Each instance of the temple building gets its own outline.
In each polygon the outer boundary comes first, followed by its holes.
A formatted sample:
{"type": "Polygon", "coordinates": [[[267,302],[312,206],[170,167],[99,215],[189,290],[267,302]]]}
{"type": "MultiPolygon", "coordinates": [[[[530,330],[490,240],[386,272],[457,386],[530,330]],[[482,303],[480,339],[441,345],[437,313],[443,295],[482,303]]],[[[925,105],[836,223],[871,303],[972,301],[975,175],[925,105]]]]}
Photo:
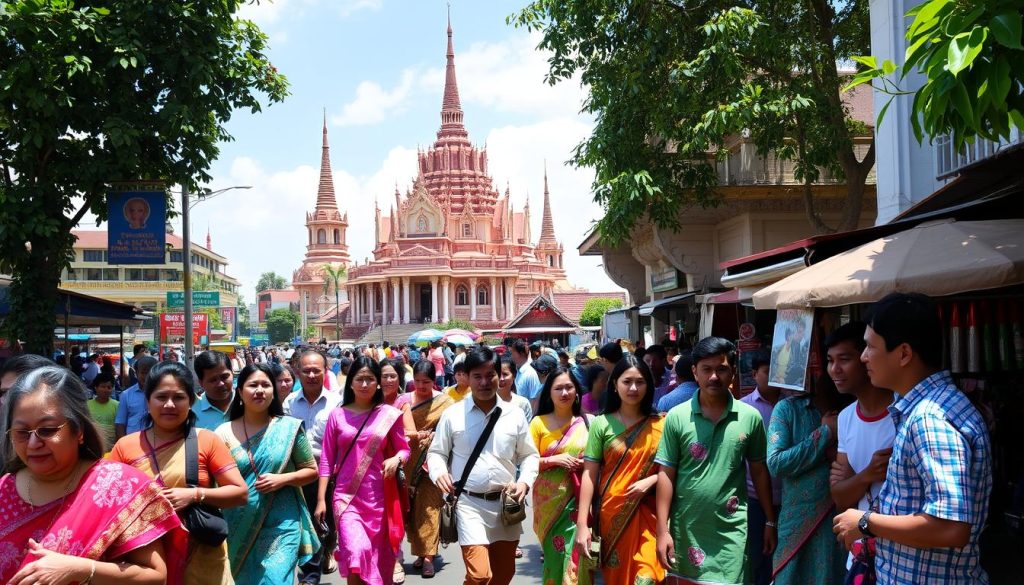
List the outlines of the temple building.
{"type": "Polygon", "coordinates": [[[457,82],[451,27],[449,23],[445,85],[440,113],[441,123],[434,144],[418,153],[415,178],[403,193],[396,187],[393,204],[385,211],[375,204],[373,259],[351,264],[345,240],[348,216],[339,212],[331,178],[327,131],[324,127],[320,183],[315,211],[307,215],[308,240],[306,259],[294,274],[293,286],[307,302],[307,314],[325,338],[335,339],[336,318],[345,326],[340,338],[353,338],[376,326],[444,322],[454,319],[469,320],[479,329],[498,331],[515,319],[539,297],[547,298],[556,307],[562,295],[574,309],[567,312],[571,319],[578,319],[584,297],[608,297],[626,299],[623,293],[594,294],[574,287],[567,281],[563,262],[564,248],[555,235],[546,170],[544,174],[542,222],[538,240],[531,233],[531,211],[528,199],[517,209],[508,188],[499,193],[488,171],[488,153],[471,142],[464,124],[457,82]],[[344,300],[336,309],[332,286],[324,287],[323,265],[347,266],[344,300]]]}

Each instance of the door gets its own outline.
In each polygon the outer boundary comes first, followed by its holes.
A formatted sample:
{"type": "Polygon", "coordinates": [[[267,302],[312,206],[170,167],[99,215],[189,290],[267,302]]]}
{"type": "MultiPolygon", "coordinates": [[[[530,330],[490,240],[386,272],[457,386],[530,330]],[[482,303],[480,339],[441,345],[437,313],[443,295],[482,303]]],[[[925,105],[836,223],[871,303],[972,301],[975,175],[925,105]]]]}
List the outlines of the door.
{"type": "Polygon", "coordinates": [[[420,318],[421,322],[429,322],[432,315],[431,284],[420,284],[420,318]]]}

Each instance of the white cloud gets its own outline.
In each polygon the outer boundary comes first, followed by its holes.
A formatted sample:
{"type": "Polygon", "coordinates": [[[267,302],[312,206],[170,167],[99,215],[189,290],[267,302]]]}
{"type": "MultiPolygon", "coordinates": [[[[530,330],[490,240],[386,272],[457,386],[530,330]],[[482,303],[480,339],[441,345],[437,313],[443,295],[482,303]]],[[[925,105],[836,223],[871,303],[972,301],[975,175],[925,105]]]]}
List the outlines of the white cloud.
{"type": "Polygon", "coordinates": [[[325,4],[335,9],[340,17],[344,18],[362,10],[379,10],[383,4],[383,0],[258,0],[258,2],[247,2],[241,5],[236,14],[237,17],[252,20],[262,27],[276,25],[284,15],[297,16],[305,13],[305,11],[325,4]]]}
{"type": "Polygon", "coordinates": [[[416,73],[412,70],[405,70],[402,75],[399,84],[391,90],[384,90],[377,82],[363,81],[356,87],[356,99],[343,106],[342,113],[331,117],[332,124],[343,126],[354,126],[375,124],[403,111],[407,108],[416,73]]]}

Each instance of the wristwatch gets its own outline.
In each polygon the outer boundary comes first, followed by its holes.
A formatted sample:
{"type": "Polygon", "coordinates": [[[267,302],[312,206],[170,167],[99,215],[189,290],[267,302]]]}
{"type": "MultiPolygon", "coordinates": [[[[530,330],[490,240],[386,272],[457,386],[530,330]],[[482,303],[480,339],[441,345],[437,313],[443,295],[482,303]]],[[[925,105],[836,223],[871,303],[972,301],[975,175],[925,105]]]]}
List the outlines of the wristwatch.
{"type": "Polygon", "coordinates": [[[862,534],[866,537],[870,538],[874,538],[875,534],[872,533],[869,528],[869,520],[870,516],[873,512],[871,510],[867,510],[862,516],[858,522],[858,528],[862,534]]]}

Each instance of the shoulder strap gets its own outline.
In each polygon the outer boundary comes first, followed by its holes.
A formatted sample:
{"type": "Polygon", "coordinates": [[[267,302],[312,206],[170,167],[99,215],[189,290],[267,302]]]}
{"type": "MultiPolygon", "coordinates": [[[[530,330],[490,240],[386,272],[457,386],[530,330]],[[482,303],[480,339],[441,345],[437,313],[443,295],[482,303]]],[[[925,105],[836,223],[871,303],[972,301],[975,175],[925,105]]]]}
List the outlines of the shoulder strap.
{"type": "Polygon", "coordinates": [[[501,408],[496,406],[486,426],[477,441],[463,471],[461,478],[455,486],[455,500],[459,498],[464,488],[465,483],[487,440],[501,415],[501,408]]]}
{"type": "Polygon", "coordinates": [[[198,439],[196,427],[192,426],[185,438],[185,451],[186,485],[190,487],[195,487],[199,485],[198,439]]]}
{"type": "Polygon", "coordinates": [[[368,421],[376,411],[377,407],[375,406],[368,414],[358,429],[357,432],[352,441],[347,448],[343,456],[334,469],[334,475],[336,475],[344,464],[348,456],[351,452],[368,421]]]}
{"type": "Polygon", "coordinates": [[[647,417],[626,439],[623,454],[612,469],[604,486],[592,499],[592,529],[595,533],[600,534],[598,527],[600,514],[601,500],[608,489],[616,473],[628,454],[628,451],[632,446],[651,417],[647,417]]]}

